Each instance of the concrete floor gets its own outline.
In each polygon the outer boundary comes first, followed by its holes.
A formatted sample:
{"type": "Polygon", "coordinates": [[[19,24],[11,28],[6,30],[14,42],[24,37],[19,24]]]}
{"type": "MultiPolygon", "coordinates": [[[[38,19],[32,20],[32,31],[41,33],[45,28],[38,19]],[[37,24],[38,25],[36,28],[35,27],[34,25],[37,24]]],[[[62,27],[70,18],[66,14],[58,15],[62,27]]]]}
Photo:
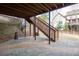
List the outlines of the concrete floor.
{"type": "Polygon", "coordinates": [[[37,40],[33,40],[35,39],[31,36],[32,37],[22,37],[17,40],[12,40],[5,42],[1,44],[0,45],[0,55],[3,56],[79,56],[79,37],[78,36],[74,37],[76,36],[72,37],[74,36],[71,37],[71,35],[65,34],[64,33],[60,34],[60,36],[59,40],[55,41],[57,42],[51,42],[50,46],[48,43],[48,38],[44,36],[41,36],[37,37],[37,40]]]}

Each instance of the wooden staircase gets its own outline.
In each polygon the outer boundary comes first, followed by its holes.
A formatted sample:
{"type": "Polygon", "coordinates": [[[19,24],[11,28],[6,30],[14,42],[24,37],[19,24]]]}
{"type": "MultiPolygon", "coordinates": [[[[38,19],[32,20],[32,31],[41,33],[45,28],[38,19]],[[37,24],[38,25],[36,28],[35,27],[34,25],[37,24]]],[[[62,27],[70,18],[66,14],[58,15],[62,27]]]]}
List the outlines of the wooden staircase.
{"type": "MultiPolygon", "coordinates": [[[[35,17],[31,17],[30,20],[31,20],[33,24],[35,24],[37,28],[41,31],[48,37],[49,37],[49,24],[45,21],[44,21],[40,18],[35,17]],[[35,21],[35,19],[36,19],[36,20],[35,21]]],[[[56,41],[58,39],[59,35],[59,31],[55,28],[52,26],[50,26],[50,35],[51,41],[56,41]]]]}

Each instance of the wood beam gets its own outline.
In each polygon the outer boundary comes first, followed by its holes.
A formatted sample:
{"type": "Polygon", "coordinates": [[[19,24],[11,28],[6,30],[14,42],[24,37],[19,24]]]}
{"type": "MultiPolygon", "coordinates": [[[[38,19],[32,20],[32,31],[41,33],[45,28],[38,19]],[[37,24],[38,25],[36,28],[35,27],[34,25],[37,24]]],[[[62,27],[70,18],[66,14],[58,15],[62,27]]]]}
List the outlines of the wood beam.
{"type": "MultiPolygon", "coordinates": [[[[21,8],[11,6],[7,5],[1,5],[4,7],[8,8],[17,12],[19,12],[26,15],[28,14],[30,16],[33,14],[24,10],[21,10],[21,8]]],[[[34,13],[33,15],[35,15],[34,13]]]]}
{"type": "MultiPolygon", "coordinates": [[[[57,3],[55,6],[53,4],[55,4],[55,3],[51,3],[47,5],[46,4],[42,4],[42,3],[37,4],[35,3],[35,4],[32,4],[30,3],[29,5],[27,2],[26,4],[22,4],[22,5],[21,4],[18,5],[18,4],[0,4],[1,7],[0,7],[0,10],[2,10],[2,11],[0,11],[0,13],[6,14],[7,15],[17,16],[17,17],[31,17],[31,16],[36,16],[36,15],[42,14],[48,12],[49,9],[48,9],[49,8],[49,5],[50,5],[50,8],[52,8],[52,10],[54,10],[63,7],[61,3],[57,3]],[[9,7],[3,7],[4,9],[3,10],[1,9],[3,5],[5,5],[5,6],[9,6],[9,7]],[[18,6],[21,5],[20,7],[18,6]],[[36,5],[35,7],[34,5],[36,5]],[[27,6],[27,8],[25,6],[27,6]],[[47,6],[46,8],[45,6],[47,6]],[[22,6],[22,5],[24,5],[22,6]],[[37,7],[37,6],[39,6],[37,7]],[[26,11],[26,10],[28,10],[26,11]],[[24,7],[23,7],[24,6],[24,7]],[[25,9],[26,8],[26,9],[25,9]],[[30,9],[30,10],[29,10],[30,9]],[[33,10],[33,11],[32,11],[33,10]]],[[[64,4],[66,6],[66,5],[64,4]]]]}
{"type": "Polygon", "coordinates": [[[50,10],[52,10],[52,8],[48,5],[50,4],[45,3],[44,5],[50,10]]]}
{"type": "Polygon", "coordinates": [[[31,9],[33,9],[38,12],[43,12],[39,10],[41,9],[34,8],[36,7],[32,5],[34,4],[24,4],[26,7],[26,5],[31,9]]]}
{"type": "Polygon", "coordinates": [[[41,7],[39,2],[37,5],[36,3],[32,5],[36,6],[36,8],[41,10],[42,13],[44,11],[44,8],[41,7]]]}
{"type": "Polygon", "coordinates": [[[44,4],[41,4],[39,5],[47,11],[48,11],[50,10],[46,7],[45,6],[44,4]]]}
{"type": "Polygon", "coordinates": [[[28,11],[33,13],[38,14],[40,12],[34,11],[36,10],[30,9],[26,4],[26,6],[22,4],[16,4],[18,5],[24,9],[28,11]]]}
{"type": "Polygon", "coordinates": [[[53,3],[53,5],[56,7],[54,8],[58,8],[57,4],[53,3]]]}
{"type": "Polygon", "coordinates": [[[13,16],[19,17],[22,18],[20,17],[24,18],[24,14],[16,12],[12,10],[7,8],[0,5],[0,14],[3,14],[13,16]]]}

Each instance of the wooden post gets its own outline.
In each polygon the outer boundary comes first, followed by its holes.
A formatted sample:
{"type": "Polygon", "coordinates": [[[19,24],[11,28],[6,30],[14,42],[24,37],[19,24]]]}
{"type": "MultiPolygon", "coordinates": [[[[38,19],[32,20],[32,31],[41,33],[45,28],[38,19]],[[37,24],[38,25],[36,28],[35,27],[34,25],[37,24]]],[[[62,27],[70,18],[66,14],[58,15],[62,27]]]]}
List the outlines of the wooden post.
{"type": "Polygon", "coordinates": [[[31,37],[31,22],[30,25],[29,30],[29,34],[31,37]]]}
{"type": "Polygon", "coordinates": [[[18,39],[18,32],[15,32],[14,38],[15,40],[18,39]]]}
{"type": "Polygon", "coordinates": [[[34,23],[33,26],[33,37],[35,36],[34,29],[35,31],[34,27],[34,23]]]}
{"type": "Polygon", "coordinates": [[[33,27],[34,33],[35,41],[36,39],[36,18],[34,16],[34,21],[35,23],[33,27]]]}
{"type": "Polygon", "coordinates": [[[36,36],[39,36],[39,30],[36,26],[36,36]]]}
{"type": "Polygon", "coordinates": [[[26,36],[26,19],[25,21],[25,38],[26,36]]]}
{"type": "Polygon", "coordinates": [[[35,18],[35,41],[36,39],[36,16],[35,18]]]}
{"type": "Polygon", "coordinates": [[[51,41],[50,34],[50,10],[49,13],[49,45],[50,43],[50,39],[51,41]]]}
{"type": "Polygon", "coordinates": [[[39,37],[39,29],[37,27],[37,31],[39,37]]]}
{"type": "Polygon", "coordinates": [[[53,40],[55,43],[56,39],[56,33],[54,29],[54,40],[53,40]]]}

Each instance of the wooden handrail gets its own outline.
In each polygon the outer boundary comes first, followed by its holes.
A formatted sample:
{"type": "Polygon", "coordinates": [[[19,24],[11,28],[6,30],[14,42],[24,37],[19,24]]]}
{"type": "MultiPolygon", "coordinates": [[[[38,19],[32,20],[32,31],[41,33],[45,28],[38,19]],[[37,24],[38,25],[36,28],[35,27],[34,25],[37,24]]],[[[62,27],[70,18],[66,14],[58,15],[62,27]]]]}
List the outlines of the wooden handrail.
{"type": "MultiPolygon", "coordinates": [[[[41,30],[47,37],[48,35],[46,33],[37,26],[39,30],[41,30]]],[[[34,23],[33,23],[34,25],[36,24],[34,23]]]]}
{"type": "MultiPolygon", "coordinates": [[[[59,36],[59,30],[54,27],[50,25],[50,28],[56,32],[57,32],[57,39],[59,36]]],[[[49,25],[46,21],[42,20],[39,16],[39,18],[35,18],[37,19],[41,22],[47,26],[49,26],[49,25]]]]}
{"type": "MultiPolygon", "coordinates": [[[[46,21],[42,21],[41,19],[36,17],[31,19],[32,22],[33,22],[33,24],[35,24],[44,34],[49,37],[49,34],[48,34],[49,32],[47,30],[49,30],[49,24],[46,21]],[[34,21],[34,19],[36,19],[36,25],[34,21]],[[40,27],[43,26],[43,27],[40,27]],[[43,28],[43,27],[45,27],[43,28]],[[45,29],[44,28],[45,28],[45,29]],[[46,30],[47,29],[47,30],[46,30]]],[[[50,26],[50,30],[51,32],[50,32],[51,35],[50,35],[52,39],[56,41],[56,38],[58,38],[59,37],[59,34],[58,34],[59,33],[58,30],[52,26],[50,26]]]]}
{"type": "MultiPolygon", "coordinates": [[[[37,19],[41,22],[47,26],[49,26],[49,24],[45,21],[41,19],[37,18],[35,19],[37,19]]],[[[59,31],[57,29],[50,25],[50,28],[54,30],[55,30],[59,31]]]]}

